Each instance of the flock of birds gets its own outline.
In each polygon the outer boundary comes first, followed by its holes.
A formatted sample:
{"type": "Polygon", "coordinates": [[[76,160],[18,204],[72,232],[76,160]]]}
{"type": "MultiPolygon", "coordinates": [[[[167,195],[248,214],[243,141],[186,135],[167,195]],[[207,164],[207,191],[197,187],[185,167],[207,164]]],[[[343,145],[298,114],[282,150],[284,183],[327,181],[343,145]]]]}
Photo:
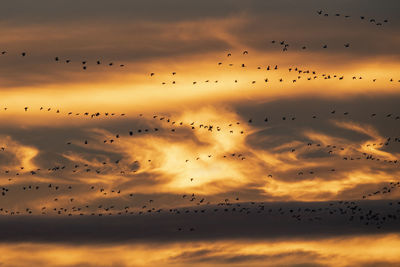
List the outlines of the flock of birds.
{"type": "MultiPolygon", "coordinates": [[[[51,196],[50,202],[39,209],[27,207],[23,209],[0,207],[0,212],[4,215],[64,215],[71,216],[142,215],[155,213],[186,214],[199,214],[232,213],[288,216],[296,221],[319,222],[333,216],[345,216],[348,221],[374,226],[380,230],[387,221],[397,221],[400,217],[400,202],[387,202],[392,209],[389,213],[363,208],[363,201],[378,196],[382,197],[395,192],[400,186],[400,182],[393,181],[375,191],[362,195],[358,201],[336,201],[328,203],[324,207],[312,208],[272,208],[261,202],[242,202],[237,194],[233,199],[226,198],[218,203],[214,203],[206,196],[190,193],[177,196],[175,203],[180,208],[165,208],[165,202],[156,207],[157,199],[146,199],[138,193],[125,192],[124,188],[110,188],[99,183],[85,184],[64,181],[57,183],[33,178],[31,183],[23,185],[17,180],[21,177],[35,177],[50,178],[56,176],[64,178],[76,175],[82,176],[86,174],[90,177],[96,176],[101,178],[102,174],[134,177],[145,164],[151,164],[155,159],[148,159],[142,162],[136,161],[127,165],[123,156],[112,160],[89,163],[65,162],[50,166],[33,169],[22,166],[17,169],[1,169],[1,175],[10,183],[1,185],[1,201],[20,198],[22,194],[29,196],[51,196]],[[83,195],[89,195],[102,203],[95,204],[90,201],[79,199],[83,195]],[[116,199],[121,201],[117,204],[110,203],[116,199]]],[[[90,148],[91,143],[109,145],[117,143],[120,139],[152,134],[177,133],[181,131],[202,130],[212,134],[220,132],[225,133],[246,135],[245,129],[239,126],[247,123],[246,127],[259,130],[269,127],[274,123],[287,123],[302,120],[293,114],[275,117],[265,116],[262,120],[249,118],[244,122],[232,122],[225,125],[217,125],[212,123],[186,122],[175,120],[163,115],[153,115],[151,119],[165,125],[140,128],[114,134],[99,140],[88,138],[84,140],[65,141],[66,149],[73,149],[74,146],[90,148]]],[[[350,144],[323,144],[309,140],[286,149],[278,153],[306,153],[311,150],[328,154],[333,159],[340,159],[344,161],[357,161],[366,160],[398,167],[399,159],[387,159],[373,152],[360,152],[350,144]]],[[[294,77],[282,76],[276,81],[296,83],[301,80],[309,81],[318,79],[342,81],[345,75],[319,72],[294,66],[286,69],[294,77]]],[[[58,108],[46,107],[41,106],[38,111],[46,111],[68,116],[81,116],[93,119],[109,117],[120,118],[129,118],[128,113],[105,112],[65,112],[58,108]]],[[[232,151],[223,155],[214,155],[210,153],[203,155],[195,155],[184,160],[185,165],[192,162],[217,159],[236,160],[245,162],[252,159],[252,156],[240,151],[232,151]]],[[[328,168],[322,169],[299,169],[289,174],[302,180],[325,176],[338,171],[338,168],[328,168]]],[[[380,140],[364,145],[377,150],[400,143],[400,136],[388,136],[380,140]]],[[[400,120],[400,116],[392,113],[380,115],[372,112],[368,117],[372,119],[377,118],[395,121],[400,120]]],[[[282,51],[287,51],[292,46],[286,41],[271,40],[271,44],[278,45],[282,51]]],[[[317,14],[324,17],[343,17],[347,19],[354,17],[338,13],[332,14],[319,10],[317,14]]],[[[386,19],[379,23],[375,18],[367,18],[361,15],[360,20],[369,21],[372,25],[381,26],[390,22],[386,19]]],[[[277,71],[285,68],[275,65],[257,66],[256,70],[277,71]]],[[[92,64],[124,67],[126,64],[96,60],[92,64]]],[[[378,78],[356,75],[345,79],[355,80],[368,79],[375,83],[378,78]]],[[[324,114],[312,114],[307,119],[317,120],[322,119],[327,120],[332,119],[324,114]]],[[[72,63],[72,59],[55,56],[52,61],[68,64],[72,63]]],[[[194,227],[179,227],[175,230],[179,232],[196,231],[194,227]]],[[[220,61],[216,65],[232,67],[236,66],[233,62],[220,61]]],[[[271,170],[266,170],[265,178],[274,179],[277,175],[271,170]]],[[[0,146],[0,157],[8,153],[8,145],[0,146]]],[[[88,68],[89,61],[82,60],[78,63],[84,71],[88,68]]],[[[23,110],[27,113],[35,109],[26,105],[23,110]]],[[[334,116],[340,113],[332,109],[327,115],[334,116]]],[[[175,79],[169,82],[163,81],[162,85],[178,83],[175,79]]],[[[351,43],[343,43],[343,49],[351,48],[351,43]]],[[[341,114],[347,119],[352,115],[346,111],[341,114]]],[[[248,68],[247,63],[240,63],[238,68],[248,68]]],[[[270,83],[271,79],[264,77],[261,83],[270,83]]],[[[204,83],[217,83],[220,81],[207,79],[204,83]]],[[[389,82],[400,82],[400,79],[388,78],[389,82]]],[[[30,55],[26,52],[21,52],[20,56],[25,58],[30,55]]],[[[158,75],[152,71],[149,76],[153,79],[158,75]]],[[[309,45],[302,45],[301,50],[309,49],[309,45]]],[[[321,48],[328,49],[328,44],[322,44],[321,48]]],[[[241,55],[245,56],[249,54],[246,49],[241,55]]],[[[173,71],[171,76],[176,78],[177,72],[173,71]]],[[[8,107],[2,106],[1,110],[8,111],[8,107]]],[[[232,57],[232,53],[228,52],[226,58],[232,57]]],[[[9,51],[2,51],[1,55],[6,55],[9,51]]],[[[250,84],[255,84],[259,80],[253,80],[250,84]]],[[[193,86],[201,82],[192,81],[193,86]]],[[[188,177],[190,182],[195,182],[193,178],[188,177]]],[[[237,78],[233,83],[238,83],[237,78]]],[[[144,117],[142,113],[138,117],[144,117]]]]}

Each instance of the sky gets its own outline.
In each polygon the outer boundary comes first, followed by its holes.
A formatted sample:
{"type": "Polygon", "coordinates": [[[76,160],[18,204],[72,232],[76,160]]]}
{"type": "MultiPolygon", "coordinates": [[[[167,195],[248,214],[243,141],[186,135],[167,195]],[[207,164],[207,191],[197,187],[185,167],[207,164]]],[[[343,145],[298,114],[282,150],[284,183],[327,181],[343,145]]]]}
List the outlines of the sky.
{"type": "Polygon", "coordinates": [[[400,226],[400,92],[400,2],[393,0],[334,1],[254,0],[189,1],[185,0],[112,1],[17,0],[4,2],[0,11],[0,181],[0,263],[4,266],[247,266],[399,266],[400,226]]]}

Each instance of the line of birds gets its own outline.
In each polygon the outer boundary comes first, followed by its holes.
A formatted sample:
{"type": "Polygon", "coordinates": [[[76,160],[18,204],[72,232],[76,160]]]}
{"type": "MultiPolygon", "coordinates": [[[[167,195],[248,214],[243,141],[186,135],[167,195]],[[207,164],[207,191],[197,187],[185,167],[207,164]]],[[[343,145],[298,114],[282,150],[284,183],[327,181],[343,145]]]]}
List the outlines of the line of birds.
{"type": "MultiPolygon", "coordinates": [[[[366,18],[366,16],[359,16],[359,19],[363,21],[363,20],[368,21],[372,24],[378,26],[382,26],[385,24],[389,23],[389,21],[388,19],[384,19],[382,22],[378,22],[375,18],[366,18]]],[[[330,15],[333,17],[343,17],[347,19],[353,17],[350,15],[343,15],[339,13],[335,13],[331,14],[328,13],[322,10],[318,10],[317,13],[319,16],[328,17],[330,15]]]]}
{"type": "MultiPolygon", "coordinates": [[[[197,123],[194,121],[190,123],[178,122],[168,117],[160,115],[153,115],[152,118],[154,119],[158,119],[163,122],[172,124],[170,125],[176,128],[169,129],[172,131],[170,132],[175,132],[177,127],[185,127],[189,126],[192,130],[199,129],[203,129],[209,132],[213,132],[215,130],[219,132],[224,129],[224,126],[215,125],[207,123],[197,123]]],[[[298,121],[303,117],[298,117],[294,115],[287,116],[281,116],[280,119],[267,116],[261,121],[256,120],[252,118],[247,119],[248,124],[259,123],[268,123],[268,126],[274,125],[270,123],[282,121],[280,122],[298,121]]],[[[79,112],[75,114],[83,114],[83,115],[91,118],[113,116],[118,114],[112,113],[104,112],[106,113],[97,112],[91,113],[87,112],[81,113],[79,112]]],[[[144,133],[157,132],[163,130],[155,126],[153,129],[149,128],[140,129],[128,131],[131,137],[135,132],[139,133],[144,133]]],[[[388,113],[382,116],[386,119],[400,120],[400,115],[396,115],[392,113],[388,113]]],[[[320,115],[312,114],[314,115],[308,115],[314,120],[321,119],[320,115]]],[[[350,119],[352,118],[350,113],[346,111],[341,114],[346,117],[350,119]]],[[[230,123],[226,126],[231,127],[238,125],[242,124],[238,121],[234,123],[230,123]]],[[[371,113],[369,117],[372,118],[378,118],[378,113],[371,113]]],[[[332,115],[340,114],[335,110],[331,110],[330,113],[332,115]]],[[[25,112],[31,109],[28,107],[24,107],[25,112]]],[[[115,136],[117,140],[120,136],[118,132],[115,136]]],[[[122,113],[118,116],[126,116],[126,113],[122,113]]],[[[139,118],[144,118],[143,114],[139,114],[139,118]]],[[[244,130],[239,130],[240,134],[244,134],[244,130]]],[[[111,139],[107,141],[113,143],[115,139],[111,139]]],[[[397,141],[399,137],[394,137],[393,140],[397,141]]],[[[234,130],[230,129],[229,133],[234,133],[234,130]]],[[[58,108],[55,113],[61,113],[58,108]]],[[[72,144],[71,142],[67,142],[68,146],[72,144]]],[[[5,106],[4,111],[9,110],[5,106]]],[[[51,108],[47,108],[47,112],[51,110],[51,108]]],[[[72,112],[67,112],[68,115],[72,114],[72,112]]],[[[103,143],[107,143],[106,139],[103,143]]],[[[39,109],[42,110],[43,106],[39,109]]]]}
{"type": "MultiPolygon", "coordinates": [[[[204,214],[208,217],[221,213],[241,214],[244,216],[249,216],[249,214],[274,216],[288,216],[297,222],[316,222],[320,223],[325,220],[329,220],[333,216],[337,216],[344,217],[348,222],[361,224],[367,226],[374,226],[379,230],[388,222],[396,222],[400,217],[400,201],[396,202],[390,201],[387,203],[390,210],[373,210],[369,208],[363,208],[363,201],[337,201],[328,203],[324,206],[311,207],[316,204],[310,204],[310,207],[297,207],[295,206],[286,208],[278,207],[274,207],[267,203],[259,202],[240,202],[237,196],[233,204],[228,198],[217,204],[213,204],[205,201],[205,198],[201,198],[197,204],[198,208],[194,207],[169,208],[157,208],[153,206],[154,200],[152,199],[147,200],[141,208],[122,203],[119,207],[113,204],[106,205],[102,204],[96,205],[89,205],[85,204],[70,207],[74,201],[74,198],[68,198],[68,206],[58,207],[43,206],[40,210],[40,214],[45,215],[80,216],[101,216],[124,215],[143,215],[155,213],[167,213],[178,216],[185,214],[189,215],[204,214]]],[[[4,208],[0,208],[0,212],[4,215],[36,215],[35,210],[28,208],[21,210],[12,210],[4,208]]],[[[177,226],[176,231],[186,231],[184,230],[194,231],[196,227],[177,226]]],[[[391,188],[395,185],[399,188],[399,183],[390,182],[391,188]]],[[[191,201],[195,200],[197,195],[191,194],[191,201]]],[[[188,199],[188,195],[183,195],[181,199],[188,199]]],[[[387,193],[389,187],[384,187],[387,193]]],[[[49,188],[53,187],[50,183],[49,188]]]]}
{"type": "MultiPolygon", "coordinates": [[[[287,77],[281,77],[275,80],[283,83],[284,80],[294,83],[301,79],[309,81],[318,79],[331,80],[336,79],[340,81],[345,79],[344,75],[335,74],[323,73],[319,75],[316,70],[305,70],[298,67],[289,67],[287,71],[294,73],[298,73],[297,77],[293,78],[289,78],[286,80],[287,77]]],[[[268,65],[266,66],[257,66],[257,70],[267,70],[265,71],[279,70],[278,65],[268,65]]],[[[352,80],[365,80],[365,75],[358,75],[356,76],[350,76],[352,80]]],[[[284,46],[283,48],[285,52],[289,44],[285,43],[285,41],[281,41],[280,44],[284,46]]],[[[268,78],[264,77],[262,82],[267,83],[273,81],[268,78]]],[[[240,68],[248,68],[246,63],[239,64],[240,68]]],[[[395,82],[397,80],[393,78],[387,78],[387,81],[391,82],[395,82]]],[[[212,83],[211,79],[206,79],[203,83],[212,83]]],[[[191,85],[195,85],[201,83],[198,81],[193,81],[191,85]]],[[[163,80],[160,85],[166,85],[169,83],[163,80]]],[[[220,61],[216,64],[221,67],[224,63],[220,61]]],[[[150,72],[150,78],[156,75],[154,72],[150,72]]],[[[234,66],[233,62],[226,64],[230,67],[234,66]]],[[[373,82],[375,82],[379,79],[375,78],[369,79],[373,82]]],[[[176,80],[172,80],[171,84],[175,85],[177,82],[176,80]]],[[[247,55],[249,51],[245,50],[242,54],[247,55]]],[[[343,46],[347,48],[351,45],[347,43],[343,46]]],[[[254,84],[258,81],[254,80],[249,83],[254,84]]],[[[227,57],[229,57],[233,54],[228,52],[227,57]]],[[[238,83],[238,79],[234,79],[234,83],[238,83]]],[[[218,83],[220,80],[214,80],[214,83],[218,83]]],[[[303,45],[302,49],[306,49],[307,47],[303,45]]],[[[172,72],[173,77],[177,72],[172,72]]],[[[327,48],[327,45],[323,45],[323,48],[327,48]]],[[[396,82],[400,82],[399,78],[396,82]]],[[[274,43],[276,41],[271,41],[274,43]]]]}
{"type": "MultiPolygon", "coordinates": [[[[288,51],[289,48],[292,47],[289,43],[283,40],[284,41],[280,41],[272,40],[271,43],[274,44],[279,44],[281,46],[281,50],[284,52],[288,51]]],[[[309,45],[303,45],[299,47],[301,50],[305,50],[311,46],[309,45]]],[[[319,46],[320,47],[324,49],[326,49],[328,48],[328,44],[324,43],[323,45],[319,46]]],[[[350,47],[350,43],[344,43],[343,46],[344,48],[348,48],[350,47]]]]}
{"type": "MultiPolygon", "coordinates": [[[[100,60],[95,60],[94,63],[94,65],[102,65],[104,64],[111,67],[115,65],[119,65],[119,67],[125,67],[125,64],[116,64],[113,62],[111,62],[105,63],[100,60]]],[[[61,59],[61,57],[57,56],[56,56],[52,59],[56,62],[63,62],[67,64],[72,63],[74,62],[69,58],[61,59]]],[[[89,61],[87,60],[81,60],[80,62],[83,70],[86,70],[89,64],[89,61]]],[[[22,57],[27,57],[29,53],[25,52],[21,52],[20,55],[22,57]]],[[[8,54],[8,51],[4,50],[2,52],[1,50],[1,55],[5,55],[8,54]]]]}
{"type": "Polygon", "coordinates": [[[382,187],[381,189],[376,191],[372,193],[366,194],[368,195],[363,195],[362,198],[364,199],[373,197],[377,195],[382,195],[391,193],[394,189],[399,188],[400,188],[400,182],[391,182],[386,186],[382,187]]]}
{"type": "MultiPolygon", "coordinates": [[[[123,116],[127,117],[127,113],[105,112],[73,112],[71,111],[63,113],[60,108],[53,108],[49,107],[45,108],[43,106],[38,109],[41,111],[46,111],[50,112],[55,110],[55,113],[60,114],[71,115],[73,114],[80,115],[92,118],[108,116],[123,116]]],[[[279,116],[275,117],[266,116],[263,121],[264,122],[281,121],[292,121],[297,120],[302,117],[298,117],[295,115],[287,115],[283,116],[279,116]]],[[[183,121],[178,122],[169,117],[165,115],[152,115],[152,119],[158,119],[165,122],[170,123],[173,125],[184,125],[183,121]]],[[[337,115],[341,114],[351,119],[351,114],[348,110],[341,113],[337,109],[333,109],[325,113],[321,114],[323,115],[328,114],[337,115]]],[[[400,115],[396,115],[395,113],[385,113],[387,114],[382,114],[382,118],[398,120],[400,119],[400,115]]],[[[368,118],[378,118],[380,114],[376,113],[369,113],[368,118]]],[[[311,115],[307,115],[314,119],[322,118],[315,113],[311,115]]],[[[209,123],[201,123],[200,125],[206,129],[210,126],[209,123]]],[[[23,109],[26,112],[34,110],[26,105],[23,109]]],[[[257,122],[252,118],[250,118],[247,120],[249,124],[257,122]]],[[[240,125],[240,121],[229,123],[230,127],[235,124],[240,125]]],[[[140,118],[145,118],[144,114],[142,112],[136,116],[140,118]]],[[[0,107],[0,110],[8,111],[10,109],[7,107],[0,107]]],[[[193,126],[196,122],[192,122],[189,126],[193,126]]],[[[212,127],[212,129],[220,128],[220,126],[212,127]]]]}

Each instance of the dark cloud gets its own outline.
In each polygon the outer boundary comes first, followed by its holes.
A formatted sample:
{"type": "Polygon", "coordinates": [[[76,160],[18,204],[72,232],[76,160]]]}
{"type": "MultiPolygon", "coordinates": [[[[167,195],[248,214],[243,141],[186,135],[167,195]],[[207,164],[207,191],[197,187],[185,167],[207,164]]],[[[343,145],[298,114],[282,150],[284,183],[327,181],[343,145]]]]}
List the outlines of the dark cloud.
{"type": "MultiPolygon", "coordinates": [[[[318,253],[313,252],[301,251],[296,251],[271,254],[246,254],[242,255],[238,254],[234,255],[218,255],[219,252],[218,249],[209,250],[205,249],[190,251],[185,251],[178,255],[171,258],[170,260],[179,262],[196,263],[203,263],[226,264],[235,264],[255,262],[264,261],[273,262],[277,260],[284,261],[290,258],[296,258],[297,261],[303,261],[303,259],[308,259],[313,258],[316,262],[320,258],[318,253]]],[[[311,265],[314,266],[320,266],[318,265],[311,265]]]]}
{"type": "Polygon", "coordinates": [[[81,1],[78,3],[73,3],[63,0],[51,1],[47,0],[43,0],[35,4],[29,1],[22,0],[7,5],[2,15],[7,16],[3,19],[8,22],[19,23],[32,23],[63,22],[70,22],[76,19],[85,21],[89,20],[108,21],[113,20],[132,21],[145,20],[168,21],[177,21],[191,19],[202,19],[206,17],[218,17],[232,13],[239,10],[240,6],[230,1],[222,1],[218,2],[206,1],[191,3],[181,0],[162,1],[156,0],[144,1],[135,1],[119,0],[112,3],[103,0],[97,1],[94,6],[92,1],[81,1]]]}
{"type": "Polygon", "coordinates": [[[279,13],[283,17],[295,14],[308,15],[315,15],[317,10],[321,9],[330,13],[340,13],[350,15],[357,18],[362,15],[379,19],[391,19],[391,23],[398,22],[394,8],[399,6],[397,1],[387,1],[384,3],[377,1],[371,1],[367,4],[360,0],[350,2],[342,0],[340,1],[320,3],[322,1],[312,0],[300,2],[294,2],[289,0],[281,1],[276,0],[267,2],[263,1],[255,0],[243,2],[239,0],[231,1],[226,0],[215,2],[211,0],[192,3],[182,0],[172,0],[168,1],[152,0],[144,2],[142,1],[136,1],[118,0],[111,3],[105,0],[97,1],[95,6],[92,1],[86,0],[75,3],[64,0],[55,0],[57,1],[43,0],[37,1],[33,3],[27,0],[19,0],[3,4],[2,18],[6,21],[25,23],[64,21],[69,22],[74,19],[79,19],[84,20],[89,18],[103,20],[117,19],[124,20],[141,20],[145,19],[158,20],[170,20],[203,19],[209,17],[219,17],[242,12],[250,12],[261,15],[279,13]]]}
{"type": "Polygon", "coordinates": [[[360,266],[363,267],[382,267],[389,266],[389,267],[393,266],[397,266],[398,264],[398,262],[393,262],[382,260],[380,261],[373,261],[365,263],[361,263],[360,266]]]}

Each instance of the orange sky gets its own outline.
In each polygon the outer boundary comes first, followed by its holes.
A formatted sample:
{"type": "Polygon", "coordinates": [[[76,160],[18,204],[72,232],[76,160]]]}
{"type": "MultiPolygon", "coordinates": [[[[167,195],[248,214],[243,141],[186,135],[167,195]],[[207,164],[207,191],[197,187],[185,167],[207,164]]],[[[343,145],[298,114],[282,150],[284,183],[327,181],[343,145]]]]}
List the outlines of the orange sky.
{"type": "MultiPolygon", "coordinates": [[[[0,13],[0,81],[0,179],[3,196],[0,205],[1,219],[7,221],[10,214],[49,218],[91,213],[146,212],[161,209],[213,207],[221,203],[265,202],[270,203],[318,203],[326,201],[371,201],[377,205],[399,199],[400,190],[393,185],[399,181],[400,137],[400,115],[398,105],[400,98],[400,40],[397,2],[325,1],[308,0],[303,3],[291,1],[204,1],[200,2],[177,0],[140,2],[119,0],[112,4],[104,0],[79,2],[41,0],[37,3],[21,0],[5,4],[0,13]]],[[[184,242],[171,245],[156,244],[157,257],[151,258],[148,244],[115,244],[103,255],[104,247],[93,244],[75,247],[60,243],[53,247],[45,242],[23,240],[10,244],[3,240],[1,262],[15,262],[15,266],[23,266],[14,250],[24,251],[22,257],[36,265],[85,266],[87,257],[93,258],[92,265],[144,266],[168,264],[183,266],[189,263],[200,266],[261,264],[267,258],[273,266],[294,266],[296,262],[318,266],[358,266],[398,264],[399,259],[391,249],[398,243],[397,228],[379,236],[367,259],[362,259],[363,243],[375,239],[364,232],[359,236],[318,240],[258,241],[241,240],[238,244],[222,240],[190,243],[187,250],[184,242]],[[141,257],[133,258],[125,250],[135,250],[141,257]],[[65,258],[64,249],[74,256],[65,258]]]]}

